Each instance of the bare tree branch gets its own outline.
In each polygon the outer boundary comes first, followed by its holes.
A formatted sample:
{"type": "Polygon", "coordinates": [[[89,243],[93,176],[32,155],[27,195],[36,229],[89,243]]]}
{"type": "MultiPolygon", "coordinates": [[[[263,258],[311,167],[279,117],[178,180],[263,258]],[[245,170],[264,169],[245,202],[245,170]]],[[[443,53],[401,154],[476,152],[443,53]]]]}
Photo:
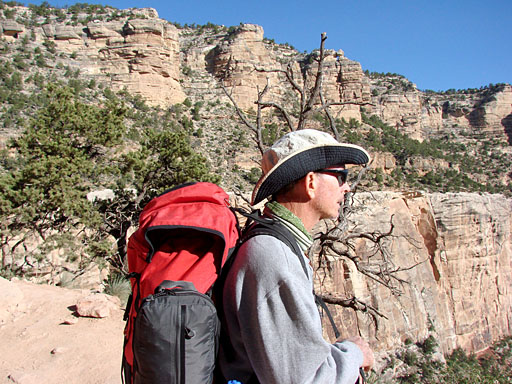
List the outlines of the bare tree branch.
{"type": "Polygon", "coordinates": [[[272,102],[263,102],[258,102],[258,103],[262,108],[266,108],[271,107],[276,109],[281,113],[285,120],[290,130],[293,131],[295,130],[292,120],[290,116],[286,110],[279,104],[272,102]]]}
{"type": "MultiPolygon", "coordinates": [[[[325,40],[328,38],[325,32],[321,34],[320,53],[318,60],[317,58],[318,64],[315,80],[315,84],[310,94],[309,98],[302,109],[300,115],[297,129],[303,129],[305,122],[309,116],[312,110],[312,108],[320,93],[322,85],[323,75],[324,48],[325,40]]],[[[304,82],[304,83],[306,87],[306,82],[304,82]]]]}
{"type": "Polygon", "coordinates": [[[355,297],[348,298],[344,298],[340,296],[330,293],[326,293],[318,295],[327,303],[330,304],[342,305],[340,306],[352,308],[357,311],[357,310],[365,312],[372,312],[376,315],[383,318],[387,319],[389,318],[379,311],[374,307],[368,304],[363,302],[355,297]]]}
{"type": "Polygon", "coordinates": [[[368,105],[372,106],[376,105],[370,102],[349,101],[348,101],[344,101],[346,102],[332,102],[324,103],[326,104],[321,106],[323,107],[316,109],[314,109],[313,112],[320,111],[324,110],[326,107],[337,106],[352,105],[363,106],[368,105]]]}
{"type": "Polygon", "coordinates": [[[263,91],[260,92],[258,88],[258,99],[256,103],[257,105],[257,116],[256,120],[257,124],[257,132],[256,132],[258,143],[258,148],[260,149],[260,153],[263,153],[264,149],[264,145],[262,133],[262,110],[263,108],[261,104],[262,101],[264,96],[267,92],[269,88],[269,80],[267,77],[267,81],[263,91]]]}
{"type": "Polygon", "coordinates": [[[322,105],[322,109],[326,114],[329,121],[330,128],[333,133],[337,141],[339,141],[339,134],[336,126],[335,121],[331,114],[325,101],[322,93],[320,91],[320,100],[322,105]]]}
{"type": "MultiPolygon", "coordinates": [[[[233,98],[231,94],[227,90],[221,82],[220,86],[233,105],[237,114],[245,125],[249,128],[255,133],[256,137],[255,141],[261,154],[264,150],[263,145],[263,141],[261,137],[261,128],[256,125],[256,126],[249,121],[245,115],[241,110],[236,102],[233,98]]],[[[256,121],[258,122],[261,120],[259,119],[256,121]]]]}
{"type": "Polygon", "coordinates": [[[344,298],[338,295],[330,293],[324,293],[319,295],[325,303],[341,306],[345,308],[351,308],[355,311],[369,314],[371,316],[377,331],[379,328],[379,318],[383,318],[388,320],[388,317],[386,316],[376,308],[356,298],[355,296],[350,298],[344,298]]]}
{"type": "Polygon", "coordinates": [[[255,67],[254,68],[257,72],[264,73],[279,73],[284,75],[289,83],[295,91],[299,93],[299,95],[303,95],[304,94],[304,90],[295,80],[293,74],[293,69],[291,65],[291,63],[289,63],[286,70],[278,69],[267,69],[255,67]]]}
{"type": "MultiPolygon", "coordinates": [[[[267,93],[268,82],[264,92],[258,92],[258,99],[255,103],[257,104],[259,112],[266,108],[271,108],[279,111],[285,121],[287,126],[290,131],[294,131],[300,129],[304,129],[311,115],[317,112],[325,113],[329,121],[329,127],[336,139],[340,140],[340,134],[336,125],[336,120],[329,109],[334,106],[355,105],[373,105],[369,102],[353,101],[327,101],[323,93],[324,62],[326,57],[324,48],[327,37],[326,33],[321,34],[320,48],[314,59],[318,64],[314,73],[308,75],[308,71],[303,71],[303,76],[302,85],[297,82],[294,76],[294,72],[292,62],[288,63],[285,69],[268,69],[254,66],[254,71],[262,73],[275,73],[285,77],[286,81],[297,94],[299,101],[299,111],[295,125],[292,115],[284,105],[273,100],[264,100],[263,96],[267,93]],[[309,82],[308,77],[314,78],[314,85],[308,89],[309,82]]],[[[243,122],[256,133],[261,132],[261,114],[258,114],[259,126],[257,127],[247,121],[245,115],[241,117],[243,122]]],[[[241,116],[241,112],[236,103],[226,89],[221,85],[235,107],[238,115],[241,116]]],[[[260,151],[263,146],[261,138],[258,138],[258,144],[260,151]]]]}

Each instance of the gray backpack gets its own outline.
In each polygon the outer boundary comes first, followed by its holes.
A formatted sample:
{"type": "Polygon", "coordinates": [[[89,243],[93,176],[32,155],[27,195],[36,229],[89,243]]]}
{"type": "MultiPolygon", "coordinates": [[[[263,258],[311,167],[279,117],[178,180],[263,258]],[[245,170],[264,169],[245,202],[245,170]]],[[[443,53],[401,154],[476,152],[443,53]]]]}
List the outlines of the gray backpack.
{"type": "Polygon", "coordinates": [[[143,299],[138,315],[135,321],[133,340],[136,369],[135,383],[211,383],[213,379],[213,369],[218,349],[218,341],[220,330],[220,323],[214,303],[207,295],[199,293],[191,282],[183,281],[174,282],[166,280],[156,289],[154,294],[143,299]]]}

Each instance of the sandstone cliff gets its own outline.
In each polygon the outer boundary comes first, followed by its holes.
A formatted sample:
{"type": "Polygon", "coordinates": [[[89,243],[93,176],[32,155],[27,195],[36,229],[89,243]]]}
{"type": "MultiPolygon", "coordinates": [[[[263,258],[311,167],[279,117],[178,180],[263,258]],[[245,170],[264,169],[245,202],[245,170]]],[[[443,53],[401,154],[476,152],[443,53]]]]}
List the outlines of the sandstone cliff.
{"type": "MultiPolygon", "coordinates": [[[[78,15],[78,19],[93,19],[84,26],[73,24],[56,16],[37,17],[24,7],[15,7],[18,14],[33,21],[29,26],[10,19],[0,19],[0,31],[3,37],[11,41],[32,35],[38,43],[51,42],[59,52],[71,55],[67,60],[63,57],[48,65],[58,66],[59,62],[81,70],[83,75],[108,84],[114,90],[126,89],[131,93],[143,96],[150,104],[168,107],[189,97],[203,101],[218,98],[228,101],[219,87],[220,81],[228,88],[241,108],[252,109],[259,92],[269,83],[268,100],[285,103],[290,101],[293,91],[281,72],[290,64],[297,82],[301,86],[304,74],[313,71],[315,53],[300,53],[288,46],[280,46],[265,38],[262,26],[248,24],[229,28],[218,26],[198,29],[178,28],[168,21],[159,18],[156,10],[150,8],[119,10],[108,8],[109,15],[78,15]]],[[[390,125],[419,140],[455,133],[460,133],[485,137],[497,137],[511,142],[512,89],[509,84],[498,87],[490,94],[488,90],[442,94],[420,91],[408,80],[398,75],[364,74],[360,63],[351,60],[340,50],[327,52],[325,63],[324,90],[327,99],[334,102],[354,102],[371,106],[364,107],[390,125]]],[[[361,120],[361,105],[348,104],[335,110],[336,117],[361,120]]]]}
{"type": "MultiPolygon", "coordinates": [[[[229,27],[212,25],[183,27],[159,18],[157,12],[152,8],[119,10],[108,7],[97,13],[55,12],[41,16],[32,8],[14,6],[15,13],[3,11],[4,18],[0,18],[0,31],[3,38],[5,59],[26,71],[25,91],[30,95],[31,79],[37,76],[78,79],[102,89],[124,91],[163,111],[169,110],[188,99],[189,105],[202,106],[201,118],[192,123],[195,131],[201,130],[204,136],[197,144],[204,147],[207,158],[216,164],[220,173],[228,179],[235,165],[247,176],[257,164],[252,158],[258,158],[253,147],[237,152],[238,144],[226,149],[230,137],[253,135],[239,120],[222,85],[240,107],[254,120],[258,93],[268,86],[263,101],[285,106],[293,120],[299,111],[299,95],[285,76],[287,69],[298,87],[311,87],[317,65],[318,51],[300,53],[288,45],[280,45],[265,37],[263,27],[251,24],[229,27]],[[233,154],[233,160],[218,158],[217,153],[233,154]],[[32,58],[31,52],[40,52],[32,58]]],[[[327,101],[339,104],[330,108],[332,117],[349,122],[349,128],[338,128],[347,140],[354,140],[354,133],[360,136],[358,143],[366,145],[372,130],[367,124],[360,124],[364,117],[376,117],[400,134],[419,141],[435,139],[440,143],[461,145],[438,151],[437,156],[412,154],[407,158],[408,148],[379,148],[384,140],[381,135],[370,144],[375,147],[372,174],[382,187],[399,189],[403,182],[402,173],[409,175],[408,184],[430,173],[439,173],[438,185],[446,191],[453,184],[450,176],[456,175],[459,185],[474,180],[481,184],[480,191],[499,192],[511,190],[512,176],[508,171],[512,154],[512,86],[505,84],[470,90],[439,92],[418,90],[412,82],[400,75],[363,72],[361,64],[346,57],[341,49],[325,51],[322,93],[327,101]]],[[[20,133],[6,126],[0,128],[0,146],[5,146],[6,139],[20,133]]],[[[264,110],[273,126],[283,126],[281,115],[268,108],[264,110]]],[[[308,123],[313,128],[324,127],[328,119],[317,112],[308,123]]],[[[227,183],[246,185],[243,176],[227,183]]]]}
{"type": "Polygon", "coordinates": [[[332,277],[326,279],[318,289],[336,292],[343,297],[349,297],[353,294],[359,299],[376,308],[384,317],[377,316],[378,322],[374,323],[370,315],[345,309],[334,308],[345,334],[361,333],[370,338],[380,351],[391,351],[406,340],[423,340],[432,334],[439,340],[443,352],[449,352],[457,346],[476,353],[494,341],[512,333],[512,200],[499,195],[455,194],[404,194],[385,192],[357,193],[354,204],[355,213],[350,217],[355,229],[355,233],[385,233],[394,225],[392,233],[385,241],[385,259],[376,253],[373,243],[362,238],[357,240],[355,253],[360,257],[363,266],[393,270],[398,279],[391,283],[399,292],[394,292],[357,271],[353,262],[345,258],[335,262],[332,277]]]}

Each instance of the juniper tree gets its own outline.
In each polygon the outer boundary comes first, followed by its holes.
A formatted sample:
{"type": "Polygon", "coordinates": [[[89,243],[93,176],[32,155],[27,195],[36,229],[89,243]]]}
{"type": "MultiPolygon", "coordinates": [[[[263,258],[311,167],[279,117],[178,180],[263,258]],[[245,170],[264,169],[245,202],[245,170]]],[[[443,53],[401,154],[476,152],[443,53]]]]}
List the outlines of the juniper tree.
{"type": "Polygon", "coordinates": [[[99,208],[104,217],[105,230],[117,239],[117,247],[108,259],[112,265],[121,271],[127,271],[125,266],[127,237],[129,228],[137,225],[138,215],[143,207],[154,197],[177,185],[193,181],[199,181],[220,182],[220,176],[210,173],[209,165],[205,157],[195,152],[192,148],[189,136],[182,127],[175,127],[175,130],[158,130],[151,128],[146,130],[139,149],[123,156],[119,165],[120,170],[123,177],[119,179],[115,193],[116,197],[113,201],[105,201],[99,208]]]}
{"type": "Polygon", "coordinates": [[[120,270],[124,269],[125,248],[128,228],[136,223],[138,213],[151,198],[178,184],[194,180],[218,182],[220,178],[211,174],[206,158],[194,151],[184,127],[174,122],[151,128],[140,128],[141,142],[128,141],[125,124],[127,108],[115,95],[106,99],[101,106],[83,103],[71,88],[50,85],[41,97],[45,105],[27,122],[25,131],[9,146],[16,154],[13,158],[4,152],[1,159],[0,188],[0,206],[2,257],[2,267],[6,267],[6,254],[13,254],[17,247],[25,247],[25,240],[35,233],[42,240],[41,246],[32,251],[32,256],[44,257],[44,253],[66,245],[75,246],[70,252],[79,252],[83,255],[104,257],[120,270]],[[111,188],[114,192],[114,200],[92,203],[86,199],[87,193],[97,188],[111,188]],[[115,239],[118,247],[112,247],[110,236],[115,239]]]}
{"type": "Polygon", "coordinates": [[[119,144],[125,129],[123,122],[124,108],[121,104],[109,101],[102,108],[77,101],[70,88],[49,85],[43,97],[47,105],[40,109],[36,116],[27,122],[25,131],[9,147],[16,152],[16,161],[9,169],[5,169],[1,176],[0,201],[0,216],[2,220],[2,233],[1,237],[4,263],[6,251],[13,252],[16,247],[24,244],[26,236],[37,234],[43,242],[48,240],[48,236],[64,235],[82,225],[94,227],[99,224],[100,217],[86,197],[89,187],[107,172],[105,149],[119,144]],[[11,237],[17,237],[18,241],[8,250],[6,246],[11,237]]]}

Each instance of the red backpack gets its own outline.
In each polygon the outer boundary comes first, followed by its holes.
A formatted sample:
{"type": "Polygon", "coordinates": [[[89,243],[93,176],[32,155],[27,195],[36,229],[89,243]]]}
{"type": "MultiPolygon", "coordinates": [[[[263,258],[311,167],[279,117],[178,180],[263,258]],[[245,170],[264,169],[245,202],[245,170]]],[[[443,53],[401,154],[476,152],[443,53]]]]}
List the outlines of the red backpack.
{"type": "MultiPolygon", "coordinates": [[[[306,274],[306,266],[301,251],[291,233],[276,221],[230,207],[227,193],[215,184],[200,182],[181,185],[151,200],[140,213],[138,230],[128,239],[128,263],[132,292],[126,308],[122,371],[123,381],[127,383],[146,384],[164,383],[175,384],[207,384],[213,382],[221,326],[215,304],[211,298],[214,284],[219,291],[216,297],[218,307],[222,306],[222,282],[240,244],[253,236],[266,235],[274,236],[287,244],[298,257],[306,274]],[[235,211],[249,219],[243,231],[240,230],[235,211]]],[[[232,378],[223,378],[221,373],[217,372],[223,383],[232,378]]],[[[227,349],[229,354],[229,339],[227,349]]]]}
{"type": "Polygon", "coordinates": [[[229,206],[227,193],[215,184],[199,182],[179,186],[150,201],[140,214],[138,230],[128,239],[128,262],[132,292],[125,314],[126,325],[122,372],[126,383],[212,383],[218,344],[220,323],[213,303],[209,294],[224,264],[237,245],[240,235],[237,217],[229,206]]]}

